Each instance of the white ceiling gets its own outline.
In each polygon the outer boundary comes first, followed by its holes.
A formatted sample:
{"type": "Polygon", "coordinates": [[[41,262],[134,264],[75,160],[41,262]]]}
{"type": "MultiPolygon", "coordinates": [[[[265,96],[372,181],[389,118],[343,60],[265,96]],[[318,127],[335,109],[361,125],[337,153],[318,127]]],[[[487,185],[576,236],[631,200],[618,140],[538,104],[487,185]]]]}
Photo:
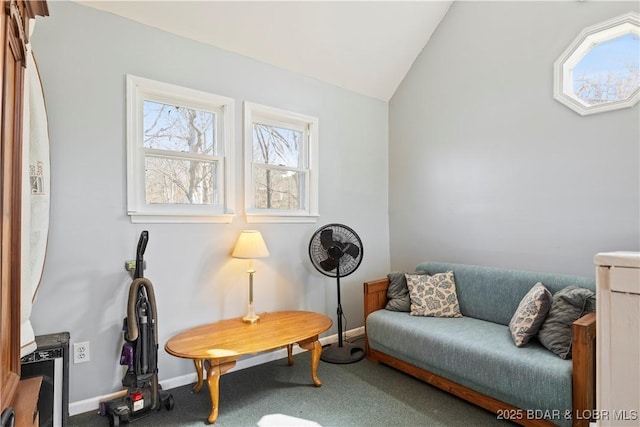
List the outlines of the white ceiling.
{"type": "Polygon", "coordinates": [[[89,0],[78,3],[115,14],[160,29],[246,56],[368,96],[388,101],[450,7],[453,1],[376,1],[326,2],[292,1],[276,2],[262,1],[102,1],[89,0]]]}

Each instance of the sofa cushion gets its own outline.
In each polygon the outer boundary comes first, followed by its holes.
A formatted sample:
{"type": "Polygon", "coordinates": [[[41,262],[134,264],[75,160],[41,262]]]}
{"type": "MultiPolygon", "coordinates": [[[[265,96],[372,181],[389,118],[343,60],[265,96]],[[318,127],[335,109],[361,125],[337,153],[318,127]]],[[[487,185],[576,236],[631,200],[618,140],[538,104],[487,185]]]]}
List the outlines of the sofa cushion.
{"type": "Polygon", "coordinates": [[[491,321],[507,326],[512,316],[523,297],[535,283],[542,282],[552,294],[570,285],[575,285],[595,291],[595,279],[556,274],[502,269],[489,267],[437,262],[422,262],[417,265],[416,270],[425,271],[429,274],[434,274],[454,270],[457,294],[462,316],[491,321]]]}
{"type": "MultiPolygon", "coordinates": [[[[454,318],[415,317],[406,313],[379,310],[370,314],[366,320],[367,339],[371,348],[379,351],[519,408],[537,410],[544,413],[563,414],[570,413],[572,406],[572,363],[556,356],[534,340],[524,347],[519,348],[514,346],[507,326],[468,317],[454,318]]],[[[570,421],[560,417],[551,421],[563,426],[571,426],[570,421]]]]}
{"type": "Polygon", "coordinates": [[[416,274],[405,274],[406,278],[411,302],[411,308],[410,315],[415,316],[452,317],[461,317],[456,291],[454,275],[452,271],[444,273],[439,273],[434,275],[416,274]]]}
{"type": "Polygon", "coordinates": [[[528,343],[532,337],[537,334],[551,306],[551,294],[542,283],[538,282],[531,289],[522,299],[509,324],[509,328],[514,342],[516,346],[520,347],[528,343]]]}
{"type": "Polygon", "coordinates": [[[563,359],[571,358],[572,332],[572,324],[586,313],[595,311],[595,294],[593,291],[573,285],[563,289],[554,294],[550,310],[538,333],[538,339],[542,345],[563,359]]]}

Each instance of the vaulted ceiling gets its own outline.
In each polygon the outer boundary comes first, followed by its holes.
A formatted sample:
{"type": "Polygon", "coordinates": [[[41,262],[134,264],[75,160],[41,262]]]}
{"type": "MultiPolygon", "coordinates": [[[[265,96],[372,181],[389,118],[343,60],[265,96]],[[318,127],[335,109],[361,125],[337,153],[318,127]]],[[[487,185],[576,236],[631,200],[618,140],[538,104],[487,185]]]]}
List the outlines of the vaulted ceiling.
{"type": "Polygon", "coordinates": [[[365,95],[385,101],[389,100],[451,5],[453,1],[353,1],[349,2],[271,1],[100,1],[89,0],[78,3],[118,15],[140,23],[249,57],[365,95]]]}

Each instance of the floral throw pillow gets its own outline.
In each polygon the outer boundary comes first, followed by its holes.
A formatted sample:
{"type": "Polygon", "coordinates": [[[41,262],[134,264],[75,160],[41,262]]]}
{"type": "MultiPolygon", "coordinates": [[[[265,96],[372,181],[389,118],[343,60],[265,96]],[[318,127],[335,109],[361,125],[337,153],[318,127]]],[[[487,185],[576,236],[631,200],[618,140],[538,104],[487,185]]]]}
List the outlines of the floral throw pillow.
{"type": "Polygon", "coordinates": [[[415,316],[446,317],[462,317],[459,307],[453,271],[444,273],[440,273],[433,275],[426,275],[406,274],[407,285],[409,290],[411,307],[410,315],[415,316]]]}
{"type": "Polygon", "coordinates": [[[509,324],[509,327],[513,341],[517,347],[521,347],[528,343],[532,337],[536,335],[542,324],[551,306],[552,299],[551,294],[542,283],[537,282],[522,299],[509,324]]]}

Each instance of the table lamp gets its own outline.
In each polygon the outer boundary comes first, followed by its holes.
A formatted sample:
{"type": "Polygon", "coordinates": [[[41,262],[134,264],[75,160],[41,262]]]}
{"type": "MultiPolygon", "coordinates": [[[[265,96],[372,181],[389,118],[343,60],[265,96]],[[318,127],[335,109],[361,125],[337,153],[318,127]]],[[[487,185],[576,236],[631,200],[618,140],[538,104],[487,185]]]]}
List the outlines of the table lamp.
{"type": "Polygon", "coordinates": [[[254,323],[259,320],[259,316],[255,314],[253,300],[253,274],[255,273],[254,264],[254,258],[267,258],[270,254],[260,232],[256,230],[245,230],[241,232],[232,253],[232,258],[249,259],[249,267],[247,271],[249,274],[249,312],[242,320],[246,323],[254,323]]]}

